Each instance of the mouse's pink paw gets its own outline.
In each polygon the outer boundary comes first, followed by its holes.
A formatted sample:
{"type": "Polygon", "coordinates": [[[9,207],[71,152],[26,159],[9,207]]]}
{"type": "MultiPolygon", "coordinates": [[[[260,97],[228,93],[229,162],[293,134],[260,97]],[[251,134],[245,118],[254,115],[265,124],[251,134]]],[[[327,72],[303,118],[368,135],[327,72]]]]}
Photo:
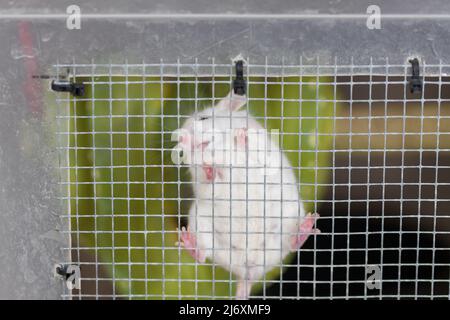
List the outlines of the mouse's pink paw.
{"type": "Polygon", "coordinates": [[[181,232],[177,227],[177,231],[179,232],[180,241],[175,244],[184,247],[193,258],[197,261],[201,263],[205,262],[205,257],[204,252],[197,248],[196,238],[194,234],[190,232],[190,228],[188,227],[189,228],[182,227],[181,232]]]}
{"type": "Polygon", "coordinates": [[[216,177],[216,173],[217,173],[214,167],[213,166],[203,165],[203,170],[205,174],[206,180],[210,182],[214,181],[214,180],[216,177]]]}
{"type": "Polygon", "coordinates": [[[244,148],[247,146],[248,142],[248,129],[246,128],[237,128],[239,129],[235,129],[235,142],[237,146],[244,148]]]}
{"type": "Polygon", "coordinates": [[[316,234],[320,233],[320,229],[314,228],[314,226],[317,220],[320,216],[316,213],[312,214],[309,214],[305,217],[303,222],[299,225],[299,229],[298,234],[291,237],[291,251],[295,251],[302,247],[302,246],[311,234],[316,234]]]}
{"type": "Polygon", "coordinates": [[[212,165],[203,164],[203,166],[202,166],[205,176],[207,182],[211,182],[215,181],[217,177],[221,179],[223,179],[224,176],[223,175],[222,169],[213,167],[212,165]]]}

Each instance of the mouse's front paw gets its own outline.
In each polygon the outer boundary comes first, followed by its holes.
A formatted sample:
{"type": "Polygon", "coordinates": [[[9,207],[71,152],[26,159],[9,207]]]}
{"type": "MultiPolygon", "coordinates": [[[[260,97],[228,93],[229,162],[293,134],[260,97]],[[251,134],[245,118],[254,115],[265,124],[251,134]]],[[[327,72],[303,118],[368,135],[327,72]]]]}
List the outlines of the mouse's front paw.
{"type": "Polygon", "coordinates": [[[235,138],[234,136],[235,141],[235,145],[242,149],[246,149],[248,145],[248,129],[246,128],[238,128],[236,129],[235,130],[235,138]]]}
{"type": "Polygon", "coordinates": [[[215,168],[213,165],[203,164],[202,168],[207,182],[213,182],[215,181],[217,177],[222,180],[223,180],[224,176],[223,172],[221,168],[215,168]]]}
{"type": "Polygon", "coordinates": [[[190,228],[188,227],[189,228],[182,227],[181,232],[177,227],[177,231],[179,231],[179,235],[180,241],[175,244],[185,248],[192,257],[197,261],[201,263],[205,262],[205,256],[203,251],[198,248],[197,247],[197,243],[196,238],[194,234],[190,232],[190,228]]]}
{"type": "Polygon", "coordinates": [[[316,234],[320,233],[320,229],[314,228],[314,226],[317,220],[320,216],[316,213],[313,214],[309,214],[305,217],[303,222],[299,225],[299,229],[298,234],[292,236],[291,241],[291,251],[295,251],[302,247],[302,246],[311,234],[316,234]]]}

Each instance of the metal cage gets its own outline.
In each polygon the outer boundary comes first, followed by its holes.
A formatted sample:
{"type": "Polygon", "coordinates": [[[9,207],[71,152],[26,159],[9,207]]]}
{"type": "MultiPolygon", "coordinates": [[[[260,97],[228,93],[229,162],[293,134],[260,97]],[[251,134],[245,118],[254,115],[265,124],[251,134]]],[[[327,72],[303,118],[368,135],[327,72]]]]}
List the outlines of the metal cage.
{"type": "MultiPolygon", "coordinates": [[[[317,223],[322,232],[310,238],[298,253],[285,260],[276,271],[264,276],[252,292],[251,298],[276,299],[450,299],[450,136],[450,94],[449,65],[443,63],[429,64],[420,60],[419,74],[414,74],[410,63],[390,64],[388,60],[358,64],[351,60],[346,63],[297,62],[273,63],[267,58],[262,61],[246,61],[244,69],[248,101],[246,107],[265,127],[280,128],[280,147],[290,160],[287,166],[295,170],[303,200],[310,210],[319,212],[321,216],[317,223]],[[411,80],[417,78],[421,87],[411,92],[411,80]]],[[[59,63],[53,66],[56,75],[68,75],[70,82],[84,85],[84,95],[75,97],[65,93],[57,94],[57,130],[61,199],[65,210],[61,216],[69,228],[61,231],[71,236],[71,245],[64,248],[72,259],[66,263],[81,266],[81,289],[65,290],[64,298],[100,298],[217,299],[234,297],[235,276],[208,261],[202,264],[189,259],[175,243],[178,234],[176,228],[186,225],[187,211],[195,200],[185,168],[170,162],[169,153],[174,144],[170,136],[194,110],[200,110],[225,94],[230,88],[234,74],[234,63],[221,64],[212,59],[187,61],[167,61],[132,63],[59,63]]]]}

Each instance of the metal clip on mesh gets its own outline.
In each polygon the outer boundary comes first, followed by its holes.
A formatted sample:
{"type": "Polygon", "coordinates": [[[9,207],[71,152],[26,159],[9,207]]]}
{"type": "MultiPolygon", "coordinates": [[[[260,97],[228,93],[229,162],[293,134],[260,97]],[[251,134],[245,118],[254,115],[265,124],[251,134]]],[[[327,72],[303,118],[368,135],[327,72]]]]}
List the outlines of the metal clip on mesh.
{"type": "Polygon", "coordinates": [[[51,84],[51,88],[53,91],[62,92],[68,92],[75,96],[79,97],[84,95],[85,91],[85,87],[83,83],[72,83],[67,81],[53,80],[51,84]]]}
{"type": "Polygon", "coordinates": [[[419,60],[416,58],[408,60],[411,64],[412,70],[412,74],[409,80],[409,82],[410,92],[414,94],[415,93],[421,93],[422,91],[423,84],[423,80],[420,74],[419,60]]]}

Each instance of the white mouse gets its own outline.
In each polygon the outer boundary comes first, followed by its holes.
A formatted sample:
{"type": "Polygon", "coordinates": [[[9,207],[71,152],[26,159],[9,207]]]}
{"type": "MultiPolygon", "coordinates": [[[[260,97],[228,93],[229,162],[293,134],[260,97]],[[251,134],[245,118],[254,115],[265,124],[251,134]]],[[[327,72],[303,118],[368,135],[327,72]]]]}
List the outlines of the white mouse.
{"type": "Polygon", "coordinates": [[[183,160],[188,165],[192,177],[195,200],[190,208],[188,228],[181,228],[179,245],[183,246],[198,262],[204,262],[206,258],[232,272],[238,279],[236,299],[248,299],[252,285],[262,278],[264,274],[280,264],[289,252],[299,250],[310,234],[321,232],[313,227],[319,214],[306,214],[301,200],[297,181],[289,161],[269,134],[246,110],[240,110],[246,103],[246,97],[230,93],[214,106],[193,114],[184,124],[178,132],[178,148],[183,151],[183,160]]]}

